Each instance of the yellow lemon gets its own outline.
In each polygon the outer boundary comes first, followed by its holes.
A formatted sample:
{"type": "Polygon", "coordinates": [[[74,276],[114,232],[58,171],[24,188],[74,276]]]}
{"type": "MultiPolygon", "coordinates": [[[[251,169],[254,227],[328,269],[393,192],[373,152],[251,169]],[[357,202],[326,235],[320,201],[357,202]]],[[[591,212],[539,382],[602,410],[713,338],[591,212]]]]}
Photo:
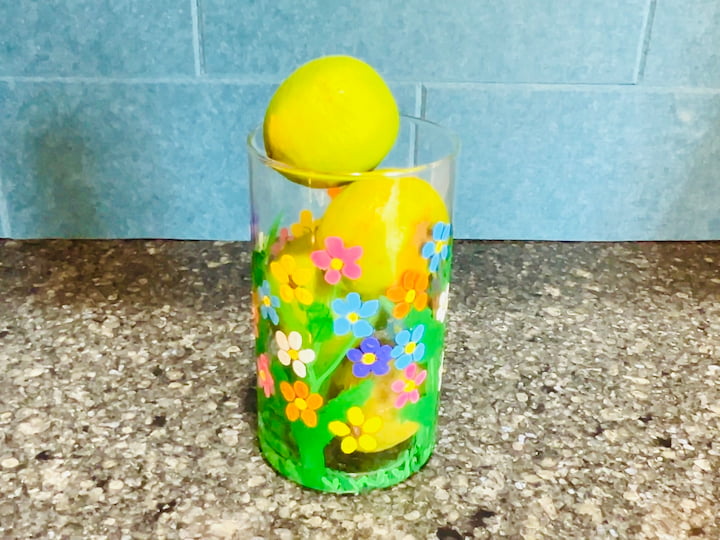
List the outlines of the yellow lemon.
{"type": "Polygon", "coordinates": [[[394,144],[399,128],[399,112],[392,93],[380,75],[365,62],[349,56],[326,56],[311,61],[299,67],[279,87],[270,101],[264,120],[264,141],[267,154],[273,159],[301,169],[323,173],[343,173],[367,171],[378,165],[394,144]]]}
{"type": "Polygon", "coordinates": [[[333,236],[341,237],[345,246],[361,246],[363,250],[362,256],[357,261],[362,271],[360,278],[348,282],[349,286],[366,299],[375,298],[385,293],[388,288],[397,283],[406,269],[422,273],[428,272],[428,260],[421,256],[422,245],[427,241],[432,227],[437,222],[449,222],[449,215],[443,199],[429,183],[417,177],[372,177],[356,181],[343,189],[329,204],[317,231],[316,244],[321,250],[326,238],[333,236]]]}

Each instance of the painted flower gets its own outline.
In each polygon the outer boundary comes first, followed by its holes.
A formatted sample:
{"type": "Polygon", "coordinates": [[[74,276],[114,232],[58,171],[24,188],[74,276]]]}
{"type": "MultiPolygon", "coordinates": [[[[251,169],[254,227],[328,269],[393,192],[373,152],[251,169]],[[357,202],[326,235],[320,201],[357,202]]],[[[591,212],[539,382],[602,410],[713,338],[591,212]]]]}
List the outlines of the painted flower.
{"type": "Polygon", "coordinates": [[[279,330],[275,334],[276,342],[279,348],[278,354],[278,358],[284,366],[292,366],[293,370],[298,377],[303,378],[307,375],[307,369],[306,365],[315,360],[315,352],[310,349],[302,349],[302,337],[297,331],[293,331],[288,335],[279,330]]]}
{"type": "Polygon", "coordinates": [[[418,362],[422,360],[425,352],[425,345],[420,341],[424,333],[425,328],[423,324],[420,324],[411,331],[407,330],[403,330],[396,335],[395,340],[397,345],[392,349],[392,356],[395,360],[395,366],[399,369],[403,369],[412,362],[418,362]]]}
{"type": "Polygon", "coordinates": [[[267,237],[263,231],[258,231],[252,236],[255,238],[255,242],[254,251],[262,251],[265,249],[265,245],[267,241],[267,237]]]}
{"type": "Polygon", "coordinates": [[[399,283],[387,289],[386,295],[390,300],[396,304],[392,311],[393,317],[400,319],[406,316],[409,312],[411,307],[415,307],[418,311],[423,309],[427,306],[428,298],[426,291],[429,282],[428,275],[411,270],[407,270],[403,274],[399,283]]]}
{"type": "Polygon", "coordinates": [[[332,309],[339,316],[334,319],[333,329],[336,335],[344,335],[350,332],[356,337],[361,338],[370,336],[373,332],[373,327],[366,319],[376,314],[379,308],[379,300],[362,301],[358,293],[352,292],[347,295],[345,299],[335,299],[332,303],[332,309]]]}
{"type": "Polygon", "coordinates": [[[373,337],[367,337],[361,343],[359,348],[350,349],[347,354],[347,358],[355,364],[352,367],[353,375],[359,378],[365,377],[372,373],[376,375],[384,375],[388,373],[390,369],[389,364],[392,348],[388,345],[381,344],[380,341],[373,337]]]}
{"type": "Polygon", "coordinates": [[[310,283],[313,276],[313,272],[311,268],[303,267],[299,267],[295,259],[292,255],[286,254],[281,257],[279,261],[273,261],[270,265],[270,271],[280,284],[280,296],[283,301],[287,302],[291,302],[296,299],[302,304],[309,305],[313,302],[313,296],[307,287],[310,283]]]}
{"type": "Polygon", "coordinates": [[[319,222],[313,218],[313,214],[310,210],[304,209],[299,213],[299,221],[290,226],[290,231],[294,238],[299,238],[316,230],[319,222]]]}
{"type": "Polygon", "coordinates": [[[342,276],[352,279],[358,279],[362,273],[361,267],[357,265],[357,260],[362,256],[363,250],[361,246],[345,247],[342,238],[332,236],[325,239],[325,249],[312,252],[311,259],[316,266],[325,271],[325,281],[332,285],[337,284],[340,280],[342,276]]]}
{"type": "Polygon", "coordinates": [[[429,268],[431,272],[437,272],[441,261],[448,259],[449,253],[449,243],[451,231],[451,225],[447,223],[439,222],[434,225],[432,232],[432,240],[425,243],[422,248],[421,253],[424,258],[429,259],[429,268]]]}
{"type": "Polygon", "coordinates": [[[445,286],[447,287],[438,295],[437,302],[435,309],[435,318],[440,322],[444,322],[447,315],[449,304],[449,286],[445,286]]]}
{"type": "Polygon", "coordinates": [[[300,419],[303,423],[309,427],[316,427],[318,422],[317,411],[323,404],[323,397],[316,393],[311,393],[307,384],[302,381],[295,381],[292,385],[286,381],[280,382],[280,390],[283,397],[288,403],[285,409],[285,414],[290,421],[294,422],[300,419]]]}
{"type": "Polygon", "coordinates": [[[347,423],[339,421],[331,421],[328,425],[329,431],[334,435],[342,438],[341,445],[342,452],[346,454],[351,454],[358,450],[362,452],[373,452],[377,447],[377,441],[373,435],[381,429],[383,423],[381,418],[377,416],[366,419],[361,407],[353,406],[346,412],[347,423]]]}
{"type": "Polygon", "coordinates": [[[276,310],[280,305],[279,299],[271,294],[270,289],[270,285],[266,279],[261,285],[258,290],[260,308],[261,316],[266,319],[270,319],[272,323],[277,325],[279,321],[279,317],[276,310]]]}
{"type": "Polygon", "coordinates": [[[270,248],[270,253],[275,257],[280,253],[287,243],[289,241],[293,239],[288,230],[285,226],[278,231],[278,237],[270,248]]]}
{"type": "Polygon", "coordinates": [[[393,382],[391,386],[392,391],[398,394],[394,404],[397,409],[404,407],[408,402],[415,403],[419,400],[419,388],[427,376],[427,370],[419,370],[417,364],[412,363],[404,370],[403,377],[393,382]]]}
{"type": "Polygon", "coordinates": [[[251,305],[252,309],[251,314],[251,324],[254,338],[259,338],[259,324],[260,318],[259,301],[257,291],[251,291],[251,305]]]}
{"type": "Polygon", "coordinates": [[[262,388],[266,397],[269,397],[274,394],[275,390],[274,385],[274,381],[270,372],[269,365],[269,359],[267,355],[263,353],[257,359],[256,366],[257,364],[257,378],[258,386],[262,388]]]}

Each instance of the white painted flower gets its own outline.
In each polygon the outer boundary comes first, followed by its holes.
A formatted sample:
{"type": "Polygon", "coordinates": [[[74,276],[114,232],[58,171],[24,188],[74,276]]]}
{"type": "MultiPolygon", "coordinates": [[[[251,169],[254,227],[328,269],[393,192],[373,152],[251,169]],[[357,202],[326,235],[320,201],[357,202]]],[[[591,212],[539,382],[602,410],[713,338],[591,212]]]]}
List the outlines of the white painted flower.
{"type": "Polygon", "coordinates": [[[435,317],[440,323],[444,322],[447,315],[449,304],[449,285],[440,293],[437,300],[437,304],[435,312],[435,317]]]}
{"type": "Polygon", "coordinates": [[[266,249],[267,239],[266,235],[263,231],[259,231],[256,236],[256,240],[255,249],[257,251],[263,251],[266,249]]]}
{"type": "Polygon", "coordinates": [[[296,331],[292,331],[288,335],[278,330],[275,335],[275,339],[279,349],[278,358],[283,365],[287,366],[291,365],[293,370],[298,377],[303,378],[307,375],[307,370],[306,365],[315,360],[315,351],[308,349],[302,349],[302,336],[296,331]]]}

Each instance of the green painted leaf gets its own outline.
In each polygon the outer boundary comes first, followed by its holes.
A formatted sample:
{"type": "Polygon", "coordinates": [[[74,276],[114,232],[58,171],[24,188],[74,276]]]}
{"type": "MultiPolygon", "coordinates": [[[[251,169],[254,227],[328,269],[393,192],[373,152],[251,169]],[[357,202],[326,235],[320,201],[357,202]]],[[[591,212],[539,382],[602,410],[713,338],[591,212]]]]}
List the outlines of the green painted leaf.
{"type": "Polygon", "coordinates": [[[259,287],[265,279],[267,274],[267,270],[269,263],[269,253],[270,247],[277,241],[282,216],[278,215],[267,234],[267,238],[264,245],[260,246],[251,253],[251,273],[253,286],[259,287]]]}
{"type": "Polygon", "coordinates": [[[333,420],[345,421],[346,410],[355,405],[362,406],[368,399],[372,393],[373,385],[373,380],[366,380],[356,386],[344,391],[327,403],[320,411],[320,423],[326,426],[333,420]]]}
{"type": "Polygon", "coordinates": [[[436,422],[438,400],[436,393],[423,396],[415,403],[409,403],[402,408],[399,415],[401,419],[408,421],[413,421],[418,423],[422,426],[435,426],[436,422]]]}
{"type": "Polygon", "coordinates": [[[255,288],[260,287],[265,279],[267,263],[267,253],[264,251],[253,251],[251,257],[251,267],[252,283],[255,288]]]}
{"type": "Polygon", "coordinates": [[[333,319],[329,307],[324,304],[315,302],[306,308],[308,324],[308,330],[312,338],[312,343],[321,343],[327,340],[333,336],[333,319]]]}

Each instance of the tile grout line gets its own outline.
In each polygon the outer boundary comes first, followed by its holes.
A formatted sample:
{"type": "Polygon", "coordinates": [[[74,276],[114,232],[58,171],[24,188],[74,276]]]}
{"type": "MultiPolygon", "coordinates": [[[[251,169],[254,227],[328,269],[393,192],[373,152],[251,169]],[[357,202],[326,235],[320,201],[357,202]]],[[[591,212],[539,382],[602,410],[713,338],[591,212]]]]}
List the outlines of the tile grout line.
{"type": "MultiPolygon", "coordinates": [[[[414,124],[410,124],[410,134],[409,132],[410,142],[408,152],[408,164],[414,167],[417,163],[417,138],[418,136],[416,127],[414,124]]],[[[424,112],[423,109],[423,92],[422,83],[419,82],[415,84],[415,98],[412,115],[418,118],[422,118],[424,112]]]]}
{"type": "Polygon", "coordinates": [[[204,76],[200,78],[194,75],[135,77],[112,76],[108,77],[84,76],[24,76],[0,75],[0,83],[36,83],[83,84],[89,83],[102,84],[124,84],[128,85],[139,84],[219,84],[246,85],[277,85],[278,79],[273,76],[260,75],[256,77],[243,76],[233,77],[210,77],[204,76]]]}
{"type": "Polygon", "coordinates": [[[426,92],[424,84],[422,82],[418,82],[416,85],[414,115],[419,118],[424,118],[425,112],[426,92]]]}
{"type": "MultiPolygon", "coordinates": [[[[612,92],[711,95],[720,95],[720,86],[687,86],[639,85],[633,82],[625,83],[549,83],[501,82],[440,81],[422,83],[423,97],[427,94],[427,88],[446,89],[466,89],[487,91],[492,90],[544,92],[554,91],[561,92],[612,92]]],[[[260,75],[256,77],[244,76],[178,76],[132,77],[58,76],[32,76],[0,75],[0,84],[101,84],[138,85],[167,84],[192,85],[228,85],[249,86],[278,85],[278,78],[274,76],[260,75]]],[[[398,85],[406,81],[392,81],[398,85]]],[[[423,98],[422,107],[426,105],[423,98]]]]}
{"type": "Polygon", "coordinates": [[[190,0],[193,32],[194,68],[196,77],[201,77],[205,75],[204,55],[200,21],[201,17],[200,0],[190,0]]]}
{"type": "Polygon", "coordinates": [[[648,0],[646,12],[641,31],[641,38],[638,51],[636,64],[633,76],[634,84],[636,85],[641,83],[644,77],[648,54],[651,38],[657,4],[657,0],[648,0]]]}
{"type": "MultiPolygon", "coordinates": [[[[422,83],[423,95],[427,94],[427,88],[450,89],[499,90],[534,91],[543,92],[551,91],[566,92],[616,92],[679,93],[706,95],[720,95],[720,86],[682,86],[638,85],[633,82],[625,83],[549,83],[503,82],[441,81],[422,83]]],[[[191,76],[123,77],[67,76],[32,76],[0,75],[0,83],[7,84],[85,84],[89,83],[102,84],[145,85],[153,84],[210,85],[236,85],[247,86],[278,85],[278,78],[274,76],[260,75],[256,77],[244,76],[205,76],[201,77],[191,76]]],[[[396,85],[405,81],[391,81],[396,85]]]]}
{"type": "Polygon", "coordinates": [[[426,88],[445,89],[463,89],[487,91],[495,90],[537,92],[594,92],[598,93],[607,92],[645,93],[660,94],[674,94],[678,93],[702,95],[720,95],[720,87],[661,86],[657,85],[639,85],[634,83],[620,84],[574,84],[560,83],[554,84],[514,83],[485,83],[463,82],[432,82],[426,83],[426,88]]]}

